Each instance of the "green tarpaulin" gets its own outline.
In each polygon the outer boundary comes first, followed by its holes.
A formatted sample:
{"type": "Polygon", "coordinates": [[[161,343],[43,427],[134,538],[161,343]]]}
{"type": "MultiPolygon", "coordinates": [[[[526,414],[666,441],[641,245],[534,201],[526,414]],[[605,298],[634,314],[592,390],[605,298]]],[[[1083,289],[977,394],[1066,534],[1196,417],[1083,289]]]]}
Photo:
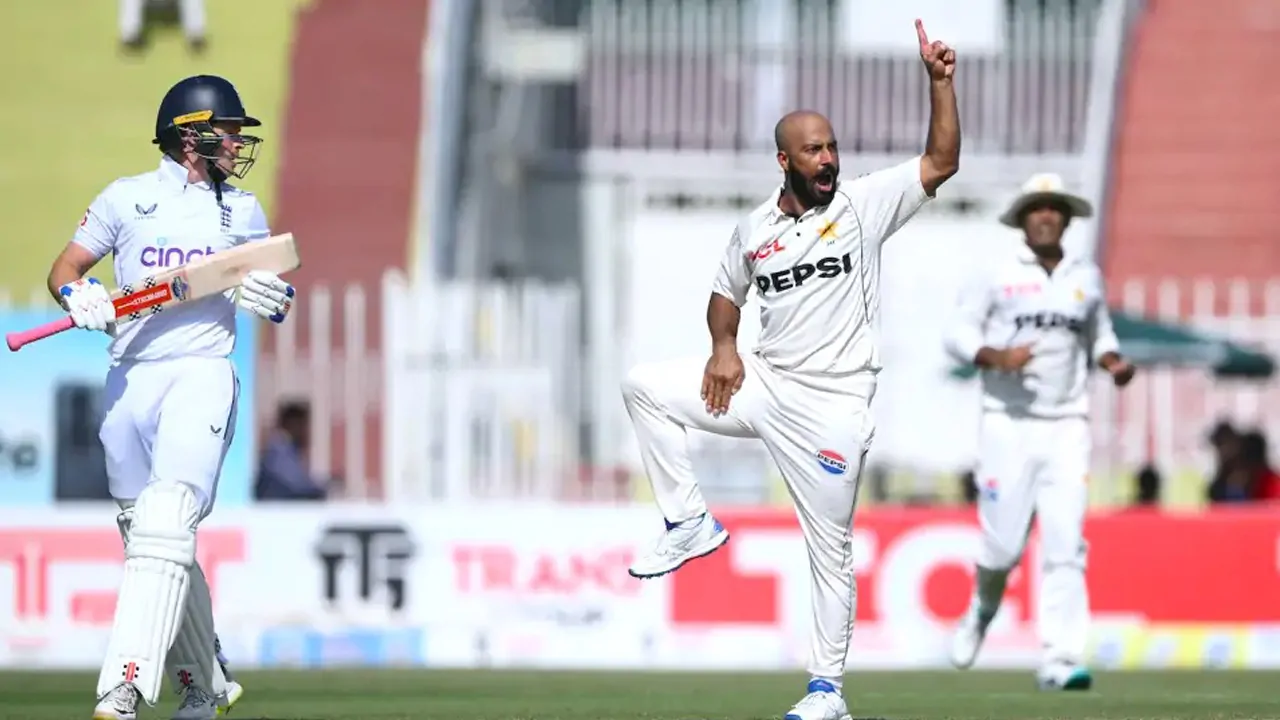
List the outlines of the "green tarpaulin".
{"type": "MultiPolygon", "coordinates": [[[[1274,359],[1264,350],[1250,348],[1185,326],[1146,319],[1112,309],[1113,324],[1124,355],[1138,366],[1199,367],[1209,369],[1218,377],[1257,378],[1269,378],[1275,371],[1274,359]]],[[[952,376],[963,379],[973,377],[976,373],[974,366],[963,366],[952,370],[952,376]]]]}

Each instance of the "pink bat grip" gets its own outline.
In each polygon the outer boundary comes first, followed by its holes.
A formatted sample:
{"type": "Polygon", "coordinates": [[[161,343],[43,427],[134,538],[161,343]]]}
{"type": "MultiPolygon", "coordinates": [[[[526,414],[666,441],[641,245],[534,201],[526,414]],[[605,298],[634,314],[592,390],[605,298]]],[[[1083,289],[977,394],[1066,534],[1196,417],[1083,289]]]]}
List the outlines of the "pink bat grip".
{"type": "Polygon", "coordinates": [[[25,331],[6,334],[6,340],[9,350],[16,351],[28,344],[73,328],[74,324],[69,315],[59,319],[25,331]]]}

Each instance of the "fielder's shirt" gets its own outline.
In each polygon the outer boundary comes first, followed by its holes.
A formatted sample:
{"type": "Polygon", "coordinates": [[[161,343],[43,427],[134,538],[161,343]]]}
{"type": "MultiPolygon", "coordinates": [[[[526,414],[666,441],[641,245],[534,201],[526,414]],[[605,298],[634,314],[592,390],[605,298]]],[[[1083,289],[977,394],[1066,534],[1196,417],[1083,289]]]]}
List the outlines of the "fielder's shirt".
{"type": "MultiPolygon", "coordinates": [[[[83,218],[72,241],[101,258],[112,252],[116,285],[140,289],[148,277],[205,256],[251,241],[271,236],[264,210],[253,194],[223,182],[221,203],[208,182],[189,183],[187,169],[166,156],[157,170],[116,180],[97,196],[83,218]]],[[[226,357],[235,346],[235,306],[231,293],[210,296],[169,307],[160,312],[118,325],[109,351],[115,360],[156,360],[182,356],[226,357]]]]}
{"type": "Polygon", "coordinates": [[[883,243],[930,199],[921,182],[921,160],[919,156],[899,165],[837,184],[834,198],[828,205],[812,208],[798,218],[786,214],[777,206],[782,187],[738,224],[724,256],[712,290],[742,308],[752,287],[757,291],[761,314],[761,330],[756,353],[771,367],[824,383],[829,380],[873,377],[881,368],[875,323],[879,310],[880,255],[883,243]]]}
{"type": "Polygon", "coordinates": [[[1104,353],[1120,351],[1106,304],[1103,280],[1098,266],[1082,258],[1065,257],[1051,274],[1046,271],[1024,244],[981,271],[961,296],[957,314],[945,343],[949,352],[963,362],[972,363],[982,346],[1003,349],[1033,343],[1032,358],[1021,373],[1007,373],[986,368],[981,374],[984,410],[1047,418],[1088,416],[1087,380],[1090,369],[1104,353]]]}

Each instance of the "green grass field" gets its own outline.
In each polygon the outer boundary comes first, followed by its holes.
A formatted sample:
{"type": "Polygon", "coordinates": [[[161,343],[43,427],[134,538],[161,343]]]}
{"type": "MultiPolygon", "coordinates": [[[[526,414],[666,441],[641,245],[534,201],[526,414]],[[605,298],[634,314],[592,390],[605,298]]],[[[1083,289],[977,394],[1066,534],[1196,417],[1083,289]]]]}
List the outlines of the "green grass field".
{"type": "MultiPolygon", "coordinates": [[[[803,676],[764,674],[711,675],[705,674],[570,673],[473,671],[331,671],[251,672],[238,677],[248,690],[229,718],[233,720],[603,720],[751,720],[781,717],[803,688],[803,676]]],[[[1012,720],[1280,718],[1280,672],[1171,672],[1102,673],[1089,693],[1043,693],[1033,689],[1031,673],[858,673],[845,683],[854,718],[1012,720]]],[[[90,715],[96,674],[0,673],[0,720],[62,720],[90,715]]],[[[167,697],[160,707],[140,714],[145,719],[168,718],[174,702],[167,697]]]]}

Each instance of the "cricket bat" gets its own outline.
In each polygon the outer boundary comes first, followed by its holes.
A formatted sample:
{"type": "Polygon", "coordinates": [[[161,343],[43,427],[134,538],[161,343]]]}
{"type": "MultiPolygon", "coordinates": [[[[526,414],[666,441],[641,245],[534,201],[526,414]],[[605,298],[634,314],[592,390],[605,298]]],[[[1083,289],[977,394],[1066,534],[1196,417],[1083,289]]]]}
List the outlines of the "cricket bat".
{"type": "MultiPolygon", "coordinates": [[[[116,323],[123,323],[160,313],[168,307],[224,292],[239,285],[251,270],[263,270],[280,274],[300,267],[300,259],[292,232],[257,241],[253,241],[194,260],[186,264],[120,287],[111,294],[116,313],[116,323]]],[[[74,324],[69,316],[31,329],[6,335],[7,347],[14,352],[28,344],[73,328],[74,324]]]]}

